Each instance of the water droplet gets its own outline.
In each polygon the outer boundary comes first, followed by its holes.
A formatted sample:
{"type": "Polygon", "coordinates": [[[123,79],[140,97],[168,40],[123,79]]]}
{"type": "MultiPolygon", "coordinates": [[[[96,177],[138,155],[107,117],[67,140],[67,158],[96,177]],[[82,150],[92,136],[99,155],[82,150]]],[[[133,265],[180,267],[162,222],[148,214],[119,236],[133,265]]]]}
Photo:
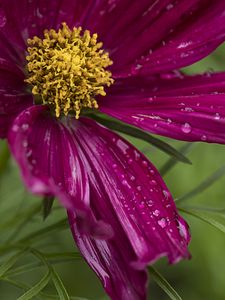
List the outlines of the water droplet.
{"type": "Polygon", "coordinates": [[[132,164],[133,163],[133,159],[129,159],[128,162],[128,164],[132,164]]]}
{"type": "Polygon", "coordinates": [[[30,149],[26,154],[27,157],[29,158],[32,154],[32,150],[30,149]]]}
{"type": "Polygon", "coordinates": [[[34,166],[37,162],[34,158],[31,162],[34,166]]]}
{"type": "Polygon", "coordinates": [[[167,5],[166,8],[168,11],[172,9],[174,7],[172,3],[171,3],[167,5]]]}
{"type": "Polygon", "coordinates": [[[0,27],[4,27],[7,21],[7,19],[5,13],[3,9],[0,9],[0,27]]]}
{"type": "Polygon", "coordinates": [[[169,196],[169,192],[165,190],[163,190],[163,194],[166,199],[168,200],[169,196]]]}
{"type": "Polygon", "coordinates": [[[154,170],[150,170],[151,175],[154,175],[155,173],[155,171],[154,170]]]}
{"type": "Polygon", "coordinates": [[[181,126],[181,130],[185,133],[190,133],[191,131],[191,127],[189,123],[185,123],[185,124],[181,126]]]}
{"type": "Polygon", "coordinates": [[[142,160],[142,164],[145,168],[146,167],[148,166],[148,162],[144,160],[143,162],[142,160]]]}
{"type": "Polygon", "coordinates": [[[216,120],[220,120],[220,114],[218,113],[216,113],[214,119],[216,120]]]}
{"type": "Polygon", "coordinates": [[[141,64],[137,64],[135,68],[135,70],[140,70],[143,66],[141,64]]]}
{"type": "Polygon", "coordinates": [[[135,181],[136,177],[135,179],[135,176],[131,176],[130,179],[131,181],[135,181]]]}
{"type": "Polygon", "coordinates": [[[126,180],[122,180],[122,185],[126,186],[128,184],[126,180]]]}
{"type": "Polygon", "coordinates": [[[154,216],[159,216],[160,215],[160,211],[159,210],[155,210],[153,213],[154,216]]]}
{"type": "Polygon", "coordinates": [[[28,144],[27,140],[24,140],[23,143],[23,147],[25,147],[25,149],[28,145],[28,144]]]}
{"type": "Polygon", "coordinates": [[[182,222],[178,220],[179,226],[178,225],[179,232],[181,236],[182,237],[186,239],[187,239],[187,231],[185,226],[182,222]]]}
{"type": "Polygon", "coordinates": [[[145,208],[145,202],[143,201],[141,201],[139,205],[140,208],[145,208]]]}
{"type": "Polygon", "coordinates": [[[153,205],[153,201],[151,200],[147,200],[146,202],[149,207],[151,207],[153,205]]]}
{"type": "Polygon", "coordinates": [[[141,186],[137,186],[137,190],[140,191],[142,190],[141,186]]]}
{"type": "Polygon", "coordinates": [[[13,125],[12,129],[14,132],[18,132],[19,130],[19,126],[17,125],[13,125]]]}
{"type": "Polygon", "coordinates": [[[154,98],[153,97],[149,97],[147,100],[148,103],[152,103],[154,100],[154,98]]]}
{"type": "Polygon", "coordinates": [[[155,180],[151,180],[150,183],[150,184],[155,185],[157,185],[157,182],[155,180]]]}
{"type": "Polygon", "coordinates": [[[29,126],[29,124],[23,124],[22,127],[23,131],[24,131],[28,130],[29,126]]]}
{"type": "Polygon", "coordinates": [[[187,112],[193,112],[193,109],[190,107],[185,107],[184,111],[187,112]]]}
{"type": "Polygon", "coordinates": [[[206,135],[202,135],[201,138],[202,141],[206,141],[207,140],[207,136],[206,135]]]}
{"type": "Polygon", "coordinates": [[[166,222],[165,218],[161,218],[163,219],[158,220],[158,224],[163,228],[167,227],[166,226],[166,222]]]}

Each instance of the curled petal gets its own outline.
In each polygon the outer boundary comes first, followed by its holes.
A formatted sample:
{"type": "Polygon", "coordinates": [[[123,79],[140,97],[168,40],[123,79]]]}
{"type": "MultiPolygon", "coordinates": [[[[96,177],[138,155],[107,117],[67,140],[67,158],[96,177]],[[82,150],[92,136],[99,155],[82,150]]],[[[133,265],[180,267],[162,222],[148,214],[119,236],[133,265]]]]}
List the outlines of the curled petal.
{"type": "Polygon", "coordinates": [[[112,300],[146,300],[146,293],[147,275],[146,271],[140,270],[141,271],[136,270],[130,266],[130,260],[134,259],[134,253],[129,247],[129,243],[124,232],[119,231],[118,227],[114,229],[117,239],[103,240],[94,239],[87,235],[80,233],[75,218],[71,212],[68,215],[71,229],[74,239],[81,253],[87,262],[99,277],[106,291],[112,300]]]}
{"type": "Polygon", "coordinates": [[[162,256],[167,256],[170,263],[174,263],[183,258],[189,258],[187,247],[190,237],[186,223],[178,214],[170,193],[155,167],[136,149],[117,135],[89,119],[83,118],[77,122],[71,121],[70,127],[76,132],[76,138],[84,155],[84,160],[90,183],[90,203],[96,218],[110,224],[114,231],[114,236],[106,241],[93,240],[85,234],[81,234],[77,228],[76,219],[71,211],[69,215],[71,228],[78,246],[87,261],[100,278],[108,294],[115,300],[133,299],[138,300],[146,299],[146,275],[144,271],[148,263],[152,263],[162,256]]]}
{"type": "Polygon", "coordinates": [[[80,228],[83,232],[87,232],[91,235],[103,238],[113,235],[111,227],[101,221],[99,222],[94,218],[90,209],[89,188],[89,184],[86,171],[78,154],[76,142],[73,134],[67,126],[51,116],[46,107],[42,106],[33,106],[22,112],[15,120],[9,133],[9,142],[11,150],[20,167],[22,175],[26,185],[31,192],[39,195],[56,196],[67,209],[75,211],[76,213],[80,228]],[[88,223],[83,221],[88,219],[88,223]]]}

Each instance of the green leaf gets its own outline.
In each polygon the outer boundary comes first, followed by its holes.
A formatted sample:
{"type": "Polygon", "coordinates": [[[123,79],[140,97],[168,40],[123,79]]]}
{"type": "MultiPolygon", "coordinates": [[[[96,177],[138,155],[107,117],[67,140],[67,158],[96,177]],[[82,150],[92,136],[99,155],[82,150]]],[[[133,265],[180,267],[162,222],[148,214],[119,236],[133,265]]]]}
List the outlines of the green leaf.
{"type": "MultiPolygon", "coordinates": [[[[161,167],[160,172],[160,174],[163,176],[171,170],[178,162],[178,160],[176,160],[172,157],[161,167]]],[[[189,153],[191,149],[195,146],[197,145],[193,143],[187,143],[183,145],[178,151],[184,155],[189,153]]]]}
{"type": "Polygon", "coordinates": [[[4,276],[5,273],[17,262],[19,258],[25,254],[27,250],[22,249],[24,250],[18,252],[14,255],[12,256],[0,266],[0,278],[4,276]]]}
{"type": "Polygon", "coordinates": [[[191,205],[190,205],[183,207],[182,205],[182,208],[186,209],[195,210],[193,211],[198,211],[206,213],[210,213],[223,217],[225,217],[225,208],[221,208],[207,207],[191,205]]]}
{"type": "Polygon", "coordinates": [[[150,274],[154,280],[162,289],[170,298],[170,299],[175,300],[182,300],[182,299],[174,289],[168,282],[156,269],[151,266],[148,269],[150,274]]]}
{"type": "Polygon", "coordinates": [[[59,299],[62,300],[70,300],[70,298],[64,285],[61,279],[56,271],[52,268],[52,279],[59,296],[59,299]]]}
{"type": "Polygon", "coordinates": [[[187,214],[192,216],[206,223],[211,225],[217,229],[225,233],[225,225],[220,222],[214,218],[202,213],[194,211],[195,210],[190,210],[186,208],[178,208],[179,210],[180,211],[187,214]]]}
{"type": "Polygon", "coordinates": [[[68,228],[68,222],[67,218],[65,218],[53,224],[42,229],[36,231],[30,234],[18,241],[18,243],[24,244],[22,243],[26,242],[30,242],[38,239],[43,238],[49,235],[50,233],[57,232],[60,230],[64,230],[64,229],[68,228]]]}
{"type": "MultiPolygon", "coordinates": [[[[16,216],[14,216],[11,218],[6,221],[8,222],[0,223],[0,228],[1,230],[6,229],[13,227],[16,227],[16,225],[24,223],[26,223],[39,211],[41,207],[39,203],[38,205],[34,205],[25,210],[24,209],[21,213],[17,213],[16,216]]],[[[12,211],[12,208],[11,209],[12,211]]]]}
{"type": "Polygon", "coordinates": [[[180,197],[176,199],[175,200],[175,201],[180,203],[183,202],[183,201],[195,196],[200,193],[207,189],[211,186],[220,178],[225,174],[225,165],[224,165],[221,167],[212,174],[202,182],[196,187],[192,190],[180,197]]]}
{"type": "Polygon", "coordinates": [[[46,196],[45,198],[44,196],[43,203],[43,219],[45,220],[49,215],[51,213],[54,200],[54,196],[46,196]]]}
{"type": "MultiPolygon", "coordinates": [[[[25,284],[15,280],[13,280],[10,278],[2,278],[2,280],[16,287],[21,289],[26,290],[30,289],[31,287],[25,284]]],[[[41,292],[40,291],[39,296],[35,296],[39,299],[42,300],[44,299],[47,300],[59,300],[59,296],[57,295],[52,295],[47,293],[41,292]]],[[[70,296],[69,300],[88,300],[87,298],[83,298],[79,297],[70,296]]]]}
{"type": "MultiPolygon", "coordinates": [[[[48,258],[49,263],[52,265],[64,263],[76,260],[80,260],[79,261],[83,258],[82,257],[79,253],[45,253],[44,255],[47,260],[48,258]]],[[[43,263],[38,261],[39,262],[36,262],[28,263],[22,266],[17,267],[12,270],[7,271],[6,276],[16,276],[24,273],[29,272],[41,267],[44,267],[43,263]]]]}
{"type": "Polygon", "coordinates": [[[32,299],[42,291],[46,286],[49,282],[51,278],[51,273],[49,270],[45,275],[39,282],[17,299],[18,300],[27,300],[32,299]]]}
{"type": "Polygon", "coordinates": [[[3,173],[8,164],[10,157],[10,152],[7,144],[5,141],[1,143],[0,156],[0,176],[3,173]]]}
{"type": "Polygon", "coordinates": [[[171,156],[175,159],[184,163],[191,164],[190,160],[184,156],[184,155],[168,144],[153,136],[135,127],[120,122],[113,119],[108,119],[93,114],[89,114],[89,118],[90,116],[98,122],[111,129],[131,136],[145,141],[149,143],[167,154],[171,156]]]}

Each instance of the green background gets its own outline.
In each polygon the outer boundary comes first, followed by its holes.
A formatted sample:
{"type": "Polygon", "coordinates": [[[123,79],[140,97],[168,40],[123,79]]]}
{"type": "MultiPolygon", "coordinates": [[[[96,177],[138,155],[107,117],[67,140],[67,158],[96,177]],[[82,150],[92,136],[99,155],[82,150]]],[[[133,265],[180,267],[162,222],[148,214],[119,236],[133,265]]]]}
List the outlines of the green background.
{"type": "MultiPolygon", "coordinates": [[[[165,277],[184,300],[212,300],[225,300],[225,234],[220,231],[196,218],[183,214],[190,226],[192,237],[190,248],[192,259],[188,261],[183,261],[170,267],[164,258],[155,264],[156,269],[165,277]]],[[[5,165],[5,158],[1,153],[0,162],[0,249],[7,241],[12,243],[32,232],[45,228],[66,216],[64,211],[56,202],[49,217],[44,222],[40,210],[28,218],[27,211],[41,203],[41,198],[31,196],[25,189],[20,179],[18,168],[12,159],[5,165]]],[[[221,166],[225,164],[225,149],[223,145],[195,143],[187,155],[192,162],[192,165],[178,163],[165,175],[164,179],[175,199],[185,194],[196,186],[221,166]]],[[[101,300],[108,299],[95,275],[88,267],[82,259],[75,257],[69,261],[53,265],[64,283],[69,295],[77,296],[94,300],[101,300]]],[[[68,228],[56,230],[45,235],[41,235],[32,243],[32,247],[46,253],[64,253],[77,251],[68,228]]],[[[215,184],[199,194],[185,200],[180,205],[199,206],[203,207],[220,208],[225,207],[225,177],[221,177],[215,184]]],[[[187,73],[193,73],[211,70],[223,70],[225,66],[224,47],[222,47],[206,59],[186,69],[187,73]]],[[[166,154],[146,143],[128,137],[138,148],[142,150],[159,170],[169,158],[166,154]]],[[[35,285],[43,276],[46,272],[46,267],[42,266],[19,275],[8,277],[19,282],[25,283],[30,286],[35,285]]],[[[25,292],[3,279],[0,283],[0,300],[15,300],[25,292]]],[[[169,299],[168,295],[159,287],[150,276],[149,299],[156,300],[164,300],[169,299]]],[[[28,253],[17,259],[10,270],[33,263],[38,261],[35,257],[28,253]]],[[[3,252],[0,258],[1,266],[12,256],[16,254],[18,250],[9,249],[3,252]]],[[[161,138],[178,149],[187,143],[161,138]]],[[[45,293],[58,295],[51,281],[44,290],[45,293]]],[[[5,144],[1,141],[0,150],[4,152],[5,144]]],[[[51,299],[41,294],[38,299],[51,299]]],[[[223,223],[225,219],[222,214],[219,221],[223,223]]],[[[216,219],[217,215],[210,213],[216,219]]],[[[53,299],[61,299],[57,296],[53,299]]]]}

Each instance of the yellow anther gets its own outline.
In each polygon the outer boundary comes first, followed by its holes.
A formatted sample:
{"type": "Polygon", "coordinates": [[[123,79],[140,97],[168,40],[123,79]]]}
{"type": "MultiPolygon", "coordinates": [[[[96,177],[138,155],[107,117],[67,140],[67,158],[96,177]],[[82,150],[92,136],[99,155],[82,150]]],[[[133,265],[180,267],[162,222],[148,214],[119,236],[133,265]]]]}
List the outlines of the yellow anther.
{"type": "Polygon", "coordinates": [[[58,31],[52,30],[44,30],[44,40],[35,36],[33,39],[28,39],[28,55],[26,58],[28,62],[27,67],[29,77],[25,81],[33,86],[32,93],[41,97],[43,104],[46,104],[53,108],[57,117],[71,113],[75,113],[75,117],[78,119],[82,108],[99,108],[95,97],[98,95],[105,96],[106,94],[104,87],[113,84],[112,73],[105,69],[112,64],[108,53],[102,49],[102,43],[97,42],[97,34],[91,35],[89,31],[85,30],[83,34],[81,27],[70,30],[66,23],[62,23],[62,27],[58,31]]]}

